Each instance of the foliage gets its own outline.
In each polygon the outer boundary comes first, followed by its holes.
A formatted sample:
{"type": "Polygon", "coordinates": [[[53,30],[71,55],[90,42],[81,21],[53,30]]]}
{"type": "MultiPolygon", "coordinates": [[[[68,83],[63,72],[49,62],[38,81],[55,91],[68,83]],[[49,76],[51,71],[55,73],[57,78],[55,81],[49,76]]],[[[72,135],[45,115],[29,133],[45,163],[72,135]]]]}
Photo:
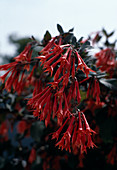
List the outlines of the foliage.
{"type": "Polygon", "coordinates": [[[116,40],[114,43],[110,43],[110,39],[114,32],[108,33],[105,29],[89,35],[89,37],[85,40],[81,37],[78,41],[73,32],[73,28],[66,32],[63,29],[58,23],[57,28],[59,32],[59,36],[53,37],[47,30],[42,41],[38,41],[32,36],[30,40],[24,39],[17,40],[11,37],[9,38],[13,43],[18,45],[18,55],[12,59],[9,64],[0,65],[0,70],[4,72],[0,78],[2,82],[0,88],[0,105],[1,113],[0,120],[1,124],[0,129],[0,169],[45,169],[43,170],[52,169],[85,169],[115,169],[117,158],[116,152],[117,148],[116,144],[117,142],[116,132],[117,128],[116,124],[117,114],[117,61],[116,40]],[[25,42],[29,43],[24,47],[25,42]],[[98,49],[98,53],[94,51],[98,49]]]}

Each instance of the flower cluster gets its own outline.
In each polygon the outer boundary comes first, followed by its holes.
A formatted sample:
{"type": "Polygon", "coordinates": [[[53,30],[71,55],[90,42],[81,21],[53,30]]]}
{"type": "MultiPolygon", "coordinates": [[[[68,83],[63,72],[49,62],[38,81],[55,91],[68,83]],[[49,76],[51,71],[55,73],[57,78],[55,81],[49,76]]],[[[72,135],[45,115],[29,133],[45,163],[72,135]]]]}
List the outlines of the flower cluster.
{"type": "MultiPolygon", "coordinates": [[[[88,79],[89,72],[95,72],[87,66],[79,52],[79,48],[77,48],[72,44],[63,44],[61,36],[59,36],[51,39],[48,43],[39,53],[38,57],[31,58],[33,50],[32,49],[32,44],[29,43],[21,54],[14,58],[15,61],[13,63],[7,64],[0,66],[0,70],[8,70],[4,75],[0,77],[3,82],[4,82],[8,74],[10,74],[8,78],[5,83],[5,88],[10,91],[13,86],[14,91],[21,92],[27,80],[32,81],[33,80],[34,72],[38,67],[39,62],[42,69],[42,75],[46,74],[46,76],[51,76],[51,81],[46,83],[45,83],[44,87],[40,77],[34,84],[34,89],[32,98],[28,99],[28,105],[33,109],[33,115],[37,117],[41,120],[44,120],[47,127],[52,117],[54,120],[55,116],[57,120],[57,124],[61,126],[57,132],[53,133],[52,138],[56,138],[58,140],[64,126],[68,126],[66,125],[69,124],[67,129],[60,141],[55,145],[63,149],[71,151],[71,147],[75,153],[80,147],[81,153],[86,152],[86,148],[94,147],[96,145],[92,141],[91,137],[92,133],[95,133],[89,126],[84,114],[77,110],[81,100],[78,77],[75,75],[82,71],[86,77],[84,81],[88,79]],[[28,76],[25,76],[25,71],[29,72],[32,61],[36,63],[35,64],[30,72],[28,76]]],[[[96,96],[96,101],[98,102],[100,101],[99,96],[100,93],[99,86],[97,79],[95,79],[93,84],[94,88],[93,96],[96,96]]],[[[90,93],[86,96],[92,95],[90,89],[91,84],[89,84],[88,93],[90,93]]]]}
{"type": "Polygon", "coordinates": [[[96,133],[90,128],[85,116],[82,112],[78,111],[74,114],[72,114],[71,118],[67,118],[63,125],[55,132],[53,133],[52,138],[58,140],[60,135],[60,134],[67,123],[69,122],[68,128],[67,129],[64,133],[62,138],[61,139],[56,145],[57,146],[63,150],[64,149],[69,151],[70,153],[71,151],[71,147],[74,153],[78,152],[78,149],[80,149],[81,153],[86,152],[86,151],[87,146],[88,148],[92,147],[92,149],[95,145],[92,141],[91,137],[92,133],[96,133]]]}
{"type": "Polygon", "coordinates": [[[24,79],[26,79],[25,74],[26,70],[29,71],[30,67],[31,58],[33,50],[31,49],[32,45],[29,43],[21,53],[16,57],[14,57],[14,59],[15,61],[11,63],[2,65],[0,66],[0,70],[4,71],[8,71],[5,74],[0,77],[0,78],[4,84],[4,81],[5,83],[5,90],[6,88],[9,92],[13,86],[14,91],[17,91],[19,95],[20,94],[23,88],[25,83],[24,79]],[[6,81],[6,83],[5,80],[6,79],[9,74],[9,78],[6,81]]]}
{"type": "Polygon", "coordinates": [[[96,62],[97,67],[100,67],[100,70],[103,71],[107,71],[107,72],[113,68],[114,66],[115,68],[115,53],[111,50],[113,49],[107,48],[105,49],[104,49],[99,52],[95,54],[95,56],[97,59],[97,64],[96,62]]]}
{"type": "MultiPolygon", "coordinates": [[[[39,93],[35,95],[28,101],[28,105],[29,105],[33,108],[34,112],[32,113],[36,116],[41,120],[45,120],[46,127],[49,123],[51,118],[57,118],[57,124],[61,126],[57,132],[53,133],[52,139],[56,138],[58,140],[62,130],[65,125],[69,124],[68,128],[61,139],[56,145],[65,150],[71,151],[71,146],[73,150],[81,149],[81,153],[86,152],[86,148],[94,147],[95,145],[92,141],[91,134],[96,132],[90,129],[84,114],[79,111],[74,117],[73,109],[74,110],[72,105],[72,101],[76,102],[76,106],[78,106],[80,102],[81,98],[79,87],[79,83],[76,74],[80,69],[87,77],[90,71],[95,72],[89,68],[84,61],[76,49],[70,44],[62,45],[60,39],[56,44],[56,40],[54,37],[48,44],[48,45],[39,52],[40,55],[36,58],[40,60],[42,66],[42,69],[53,77],[53,81],[48,83],[46,87],[39,93]]],[[[95,80],[95,88],[99,87],[99,83],[97,85],[95,80]]],[[[98,90],[95,95],[100,91],[98,90]]]]}

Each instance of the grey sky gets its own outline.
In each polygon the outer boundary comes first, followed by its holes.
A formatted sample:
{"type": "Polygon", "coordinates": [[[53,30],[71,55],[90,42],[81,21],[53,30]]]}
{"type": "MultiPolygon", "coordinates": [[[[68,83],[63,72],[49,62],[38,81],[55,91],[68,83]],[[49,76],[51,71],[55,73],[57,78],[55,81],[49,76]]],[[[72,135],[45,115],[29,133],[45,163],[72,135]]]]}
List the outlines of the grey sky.
{"type": "MultiPolygon", "coordinates": [[[[117,29],[117,0],[61,0],[0,0],[0,53],[12,53],[13,49],[7,42],[7,38],[9,34],[14,33],[20,36],[29,36],[33,35],[36,37],[42,38],[47,28],[53,36],[58,34],[56,27],[57,23],[61,24],[66,31],[73,27],[75,28],[74,32],[77,37],[83,36],[86,37],[90,32],[99,30],[104,27],[108,32],[117,29]]],[[[116,33],[117,36],[117,30],[116,33]]]]}

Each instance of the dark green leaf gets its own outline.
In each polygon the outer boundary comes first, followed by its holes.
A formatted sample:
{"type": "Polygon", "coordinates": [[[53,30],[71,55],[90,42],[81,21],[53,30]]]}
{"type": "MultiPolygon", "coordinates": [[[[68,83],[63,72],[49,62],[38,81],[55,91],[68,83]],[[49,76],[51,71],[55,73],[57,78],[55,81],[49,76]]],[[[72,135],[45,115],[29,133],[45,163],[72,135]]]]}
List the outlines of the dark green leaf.
{"type": "Polygon", "coordinates": [[[90,44],[90,43],[91,42],[87,41],[82,45],[87,46],[91,45],[90,44]]]}
{"type": "Polygon", "coordinates": [[[61,25],[57,24],[57,28],[60,34],[64,33],[63,28],[62,29],[61,25]]]}
{"type": "Polygon", "coordinates": [[[108,35],[105,29],[104,30],[104,27],[102,31],[105,36],[108,37],[108,35]]]}
{"type": "Polygon", "coordinates": [[[113,135],[116,129],[116,125],[114,120],[111,116],[110,118],[107,118],[100,126],[100,133],[101,137],[105,143],[112,142],[113,142],[113,135]]]}
{"type": "Polygon", "coordinates": [[[116,79],[109,79],[111,80],[107,79],[109,80],[103,78],[99,80],[101,84],[102,84],[106,87],[112,90],[117,90],[117,81],[116,79]],[[116,85],[113,85],[113,83],[116,84],[116,85]]]}
{"type": "Polygon", "coordinates": [[[79,52],[83,52],[86,48],[91,49],[93,47],[89,45],[91,44],[89,43],[91,42],[87,41],[86,42],[82,44],[81,49],[80,47],[79,52]]]}
{"type": "Polygon", "coordinates": [[[37,141],[40,142],[41,137],[43,133],[44,127],[45,129],[43,122],[37,121],[38,122],[34,122],[32,125],[30,130],[32,138],[33,138],[37,141]]]}
{"type": "Polygon", "coordinates": [[[112,31],[109,35],[108,33],[108,37],[111,37],[114,33],[116,31],[112,31]]]}
{"type": "Polygon", "coordinates": [[[95,42],[99,42],[102,37],[103,36],[98,35],[96,38],[95,42]]]}
{"type": "Polygon", "coordinates": [[[74,30],[74,28],[73,28],[68,31],[69,32],[73,32],[74,30]]]}
{"type": "Polygon", "coordinates": [[[47,32],[46,30],[46,32],[44,36],[44,40],[47,42],[51,39],[51,35],[48,30],[47,32]]]}
{"type": "Polygon", "coordinates": [[[83,37],[81,37],[78,41],[78,43],[82,41],[83,39],[83,37]]]}
{"type": "Polygon", "coordinates": [[[64,39],[64,43],[69,43],[69,42],[72,38],[73,37],[73,33],[69,33],[64,39]]]}
{"type": "Polygon", "coordinates": [[[104,44],[106,45],[104,46],[109,46],[110,44],[108,40],[106,40],[104,44]]]}
{"type": "Polygon", "coordinates": [[[116,78],[112,78],[110,79],[106,79],[106,83],[107,82],[111,84],[116,87],[117,87],[117,79],[116,78]]]}
{"type": "Polygon", "coordinates": [[[75,45],[77,40],[75,36],[73,36],[72,40],[72,44],[75,45]]]}
{"type": "Polygon", "coordinates": [[[33,36],[31,36],[31,39],[35,41],[36,41],[35,37],[33,36]]]}

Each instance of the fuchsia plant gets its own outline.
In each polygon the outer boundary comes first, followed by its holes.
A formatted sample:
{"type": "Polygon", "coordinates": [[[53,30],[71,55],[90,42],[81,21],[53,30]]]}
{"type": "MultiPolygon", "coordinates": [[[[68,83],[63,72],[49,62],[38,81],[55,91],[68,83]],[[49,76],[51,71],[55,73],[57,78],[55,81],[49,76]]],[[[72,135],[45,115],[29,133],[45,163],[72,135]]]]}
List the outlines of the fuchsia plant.
{"type": "Polygon", "coordinates": [[[89,56],[87,51],[91,49],[90,43],[90,39],[83,42],[82,38],[77,41],[75,36],[71,32],[74,30],[70,30],[64,33],[60,25],[58,25],[58,29],[60,33],[60,35],[50,38],[44,47],[38,52],[38,56],[32,56],[35,47],[40,47],[40,43],[33,38],[32,42],[28,43],[24,50],[16,57],[14,57],[14,61],[12,63],[1,65],[0,68],[1,71],[6,71],[5,74],[0,77],[3,83],[5,83],[5,90],[11,91],[12,89],[20,95],[23,90],[31,85],[33,86],[32,97],[27,99],[28,100],[27,104],[33,112],[33,115],[41,121],[44,120],[47,127],[51,120],[54,119],[59,127],[57,131],[52,133],[52,139],[56,139],[56,146],[63,150],[76,152],[80,150],[80,153],[87,152],[87,148],[92,148],[96,146],[92,140],[92,136],[97,133],[91,129],[80,105],[82,100],[81,92],[83,88],[83,84],[86,83],[87,95],[87,99],[93,99],[96,104],[100,105],[101,101],[100,97],[101,93],[100,85],[99,80],[99,70],[104,71],[110,71],[113,66],[115,66],[115,54],[113,50],[109,48],[102,50],[95,54],[95,61],[97,58],[96,66],[98,66],[94,68],[92,61],[87,60],[89,56]],[[40,72],[38,72],[38,68],[42,68],[40,72]],[[39,75],[37,79],[36,75],[36,71],[39,75]],[[49,80],[46,79],[49,77],[49,80]],[[96,68],[100,67],[99,69],[96,68]]]}

